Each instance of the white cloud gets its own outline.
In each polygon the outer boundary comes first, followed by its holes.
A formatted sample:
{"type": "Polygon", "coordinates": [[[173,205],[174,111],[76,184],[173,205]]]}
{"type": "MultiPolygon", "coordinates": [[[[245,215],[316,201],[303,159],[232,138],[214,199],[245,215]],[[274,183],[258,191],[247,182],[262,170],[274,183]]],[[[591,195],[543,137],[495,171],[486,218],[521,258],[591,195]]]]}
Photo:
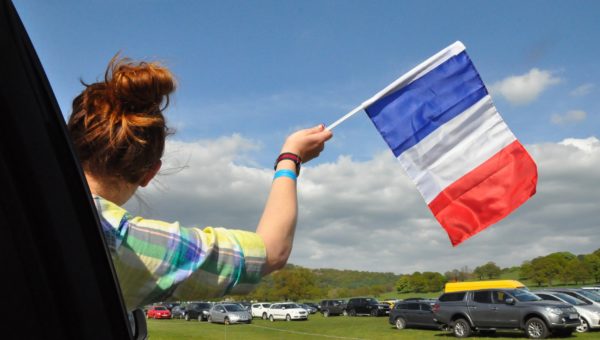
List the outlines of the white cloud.
{"type": "Polygon", "coordinates": [[[595,87],[595,85],[591,83],[586,83],[576,88],[570,92],[570,95],[575,97],[580,96],[584,96],[592,92],[595,87]]]}
{"type": "Polygon", "coordinates": [[[578,110],[571,110],[562,115],[556,114],[551,115],[551,122],[557,125],[561,125],[580,122],[586,119],[587,115],[586,111],[578,110]]]}
{"type": "Polygon", "coordinates": [[[493,93],[501,95],[511,103],[517,105],[527,104],[533,101],[545,90],[549,87],[560,82],[562,80],[555,76],[549,71],[533,68],[526,74],[515,76],[510,76],[500,81],[493,84],[490,88],[493,93]]]}
{"type": "MultiPolygon", "coordinates": [[[[334,162],[304,167],[299,182],[300,213],[291,262],[313,268],[330,267],[335,268],[404,273],[429,270],[444,271],[466,265],[472,268],[488,261],[494,261],[502,266],[519,265],[524,260],[556,251],[569,251],[579,254],[599,249],[600,227],[596,212],[600,204],[600,171],[600,141],[594,137],[586,139],[567,139],[560,143],[530,145],[528,149],[538,165],[539,177],[537,194],[509,217],[456,247],[452,247],[445,232],[434,219],[420,196],[391,153],[387,150],[364,162],[354,161],[351,157],[341,156],[334,162]]],[[[160,177],[160,186],[151,186],[140,193],[149,206],[141,209],[145,217],[180,221],[185,225],[221,225],[253,230],[260,216],[271,182],[273,169],[256,167],[247,157],[247,152],[258,148],[255,142],[236,135],[215,140],[192,143],[168,142],[164,163],[188,166],[179,173],[160,177]]],[[[141,207],[132,201],[127,207],[135,212],[141,207]]]]}

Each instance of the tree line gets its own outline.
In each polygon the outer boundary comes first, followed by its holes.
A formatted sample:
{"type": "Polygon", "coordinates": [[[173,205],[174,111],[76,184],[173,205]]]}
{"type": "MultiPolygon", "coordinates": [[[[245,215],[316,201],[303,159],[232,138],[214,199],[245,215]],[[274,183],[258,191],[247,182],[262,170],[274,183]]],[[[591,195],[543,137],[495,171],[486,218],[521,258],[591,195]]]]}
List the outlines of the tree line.
{"type": "Polygon", "coordinates": [[[234,298],[268,301],[290,300],[299,301],[324,298],[346,298],[356,296],[377,296],[392,291],[400,293],[426,293],[442,291],[446,282],[453,282],[491,279],[497,279],[503,276],[513,276],[536,286],[564,284],[584,284],[588,282],[600,282],[600,249],[589,254],[575,255],[569,252],[558,252],[525,261],[520,266],[501,268],[495,263],[491,261],[476,267],[472,270],[467,266],[447,271],[443,274],[436,272],[415,272],[411,274],[401,274],[329,269],[310,269],[290,264],[283,269],[265,277],[254,292],[247,296],[234,298]]]}

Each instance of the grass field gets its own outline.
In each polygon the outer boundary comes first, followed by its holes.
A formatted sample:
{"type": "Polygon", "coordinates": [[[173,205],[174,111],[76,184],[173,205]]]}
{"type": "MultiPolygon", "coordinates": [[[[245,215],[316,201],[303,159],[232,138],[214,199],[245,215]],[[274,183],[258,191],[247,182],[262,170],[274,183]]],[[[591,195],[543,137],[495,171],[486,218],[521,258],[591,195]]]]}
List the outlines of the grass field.
{"type": "MultiPolygon", "coordinates": [[[[334,317],[324,318],[318,313],[310,316],[309,321],[294,321],[290,322],[280,321],[272,322],[256,319],[249,325],[244,324],[236,325],[210,324],[205,322],[177,320],[148,320],[149,338],[154,340],[211,339],[241,339],[245,340],[280,339],[389,339],[454,339],[453,335],[448,332],[432,330],[422,330],[410,329],[399,331],[389,324],[387,317],[334,317]]],[[[469,339],[525,339],[523,332],[513,331],[509,332],[503,331],[493,336],[483,337],[473,337],[469,339]]],[[[590,332],[582,334],[575,334],[569,339],[600,339],[600,332],[590,332]]]]}

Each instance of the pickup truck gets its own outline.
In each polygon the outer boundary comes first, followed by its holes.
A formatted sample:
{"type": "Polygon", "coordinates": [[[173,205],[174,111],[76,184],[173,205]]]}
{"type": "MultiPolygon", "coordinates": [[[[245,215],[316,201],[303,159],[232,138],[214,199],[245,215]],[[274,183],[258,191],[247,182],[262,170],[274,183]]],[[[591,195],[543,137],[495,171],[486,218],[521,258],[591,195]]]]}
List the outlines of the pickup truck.
{"type": "Polygon", "coordinates": [[[482,334],[494,333],[498,329],[523,329],[529,338],[540,339],[546,338],[550,333],[562,336],[570,335],[580,323],[580,317],[574,307],[568,304],[551,301],[543,301],[537,296],[524,289],[488,289],[481,290],[444,293],[436,302],[433,307],[434,319],[442,328],[451,329],[456,337],[462,338],[467,337],[476,331],[482,334]]]}

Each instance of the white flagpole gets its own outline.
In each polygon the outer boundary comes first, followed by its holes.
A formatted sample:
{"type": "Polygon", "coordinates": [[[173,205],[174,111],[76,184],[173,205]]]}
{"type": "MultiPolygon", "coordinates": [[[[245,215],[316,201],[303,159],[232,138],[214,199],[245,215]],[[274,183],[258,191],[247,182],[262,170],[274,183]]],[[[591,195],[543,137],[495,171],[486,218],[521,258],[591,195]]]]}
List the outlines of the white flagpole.
{"type": "Polygon", "coordinates": [[[465,47],[459,40],[429,58],[405,74],[400,77],[366,101],[327,127],[326,128],[327,130],[331,130],[356,113],[365,109],[376,101],[393,91],[410,83],[441,63],[442,61],[463,51],[465,47]]]}
{"type": "Polygon", "coordinates": [[[326,127],[327,130],[331,130],[353,115],[360,111],[364,110],[363,104],[362,104],[355,108],[333,123],[326,127]]]}

